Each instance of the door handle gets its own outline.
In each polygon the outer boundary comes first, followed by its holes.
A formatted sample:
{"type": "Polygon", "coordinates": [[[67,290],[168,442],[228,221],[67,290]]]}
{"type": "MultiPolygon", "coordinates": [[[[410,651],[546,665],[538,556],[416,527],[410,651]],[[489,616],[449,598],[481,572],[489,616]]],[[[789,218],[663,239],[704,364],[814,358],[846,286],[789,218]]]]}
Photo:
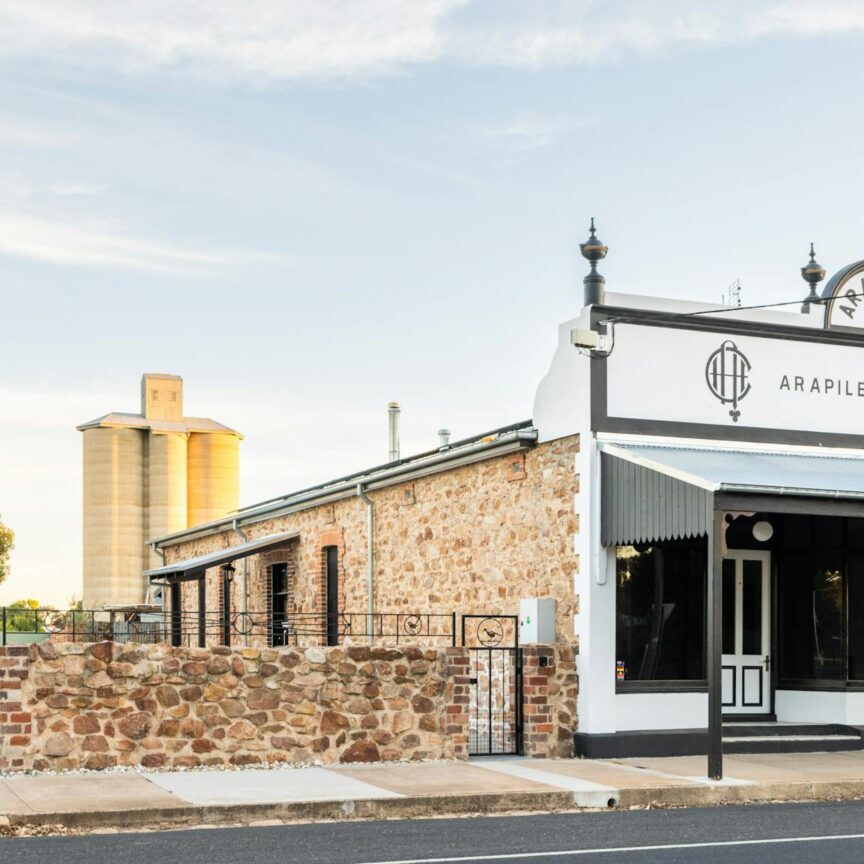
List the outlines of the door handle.
{"type": "Polygon", "coordinates": [[[771,666],[771,660],[770,655],[765,655],[764,660],[764,667],[766,672],[770,672],[771,666]]]}

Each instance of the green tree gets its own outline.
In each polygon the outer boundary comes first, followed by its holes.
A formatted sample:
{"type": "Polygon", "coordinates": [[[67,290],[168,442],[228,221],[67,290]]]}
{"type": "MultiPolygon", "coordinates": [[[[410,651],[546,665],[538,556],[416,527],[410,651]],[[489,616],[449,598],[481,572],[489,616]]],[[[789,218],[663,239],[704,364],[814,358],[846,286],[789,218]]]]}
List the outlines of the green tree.
{"type": "Polygon", "coordinates": [[[0,584],[9,576],[9,556],[11,551],[14,547],[14,531],[3,524],[2,519],[0,519],[0,584]]]}
{"type": "Polygon", "coordinates": [[[7,614],[7,630],[11,632],[30,632],[37,633],[43,631],[37,611],[40,607],[39,600],[32,599],[18,600],[6,606],[7,614]]]}

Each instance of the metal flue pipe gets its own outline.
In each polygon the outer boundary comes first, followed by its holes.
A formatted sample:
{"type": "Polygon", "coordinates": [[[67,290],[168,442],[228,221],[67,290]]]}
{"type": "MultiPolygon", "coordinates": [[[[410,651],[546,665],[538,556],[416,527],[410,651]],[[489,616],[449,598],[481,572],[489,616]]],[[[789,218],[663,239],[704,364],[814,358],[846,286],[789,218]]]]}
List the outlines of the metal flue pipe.
{"type": "Polygon", "coordinates": [[[401,410],[398,402],[390,402],[388,405],[388,430],[389,452],[389,462],[394,462],[400,460],[399,420],[401,410]]]}

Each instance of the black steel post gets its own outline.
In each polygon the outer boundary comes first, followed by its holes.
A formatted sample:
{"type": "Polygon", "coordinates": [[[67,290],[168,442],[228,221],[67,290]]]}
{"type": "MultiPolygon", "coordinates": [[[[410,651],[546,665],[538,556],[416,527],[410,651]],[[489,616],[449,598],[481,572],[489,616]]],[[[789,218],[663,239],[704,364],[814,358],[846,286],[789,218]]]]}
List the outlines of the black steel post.
{"type": "Polygon", "coordinates": [[[2,609],[2,646],[6,647],[7,641],[7,610],[5,606],[2,609]]]}
{"type": "Polygon", "coordinates": [[[494,752],[492,748],[493,736],[493,724],[492,719],[493,715],[492,684],[493,680],[492,657],[492,650],[490,647],[487,651],[487,680],[488,684],[487,688],[488,740],[488,751],[490,754],[494,752]]]}
{"type": "Polygon", "coordinates": [[[204,576],[200,576],[198,582],[198,645],[202,648],[206,646],[206,580],[204,576]]]}
{"type": "Polygon", "coordinates": [[[523,740],[524,728],[524,707],[523,682],[522,678],[523,674],[523,654],[522,649],[517,647],[515,651],[514,664],[515,662],[516,686],[516,754],[521,756],[524,755],[524,744],[523,740]]]}
{"type": "Polygon", "coordinates": [[[451,639],[452,647],[456,647],[457,642],[456,637],[456,613],[452,611],[451,616],[451,639]]]}
{"type": "Polygon", "coordinates": [[[223,571],[222,587],[223,597],[222,643],[226,646],[231,646],[231,581],[227,574],[223,571]]]}
{"type": "Polygon", "coordinates": [[[706,625],[706,657],[708,693],[708,777],[713,780],[721,780],[723,775],[722,730],[722,565],[725,525],[725,511],[713,510],[713,518],[708,535],[706,625]]]}

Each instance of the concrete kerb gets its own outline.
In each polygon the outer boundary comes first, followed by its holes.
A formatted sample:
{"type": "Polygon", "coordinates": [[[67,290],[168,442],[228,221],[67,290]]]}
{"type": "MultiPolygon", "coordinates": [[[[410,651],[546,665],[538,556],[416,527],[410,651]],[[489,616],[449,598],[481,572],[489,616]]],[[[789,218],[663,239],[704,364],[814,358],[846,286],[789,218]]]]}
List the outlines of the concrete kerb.
{"type": "Polygon", "coordinates": [[[692,807],[755,803],[856,799],[864,797],[864,780],[825,780],[821,781],[787,781],[763,784],[753,783],[738,785],[709,785],[677,786],[621,789],[617,807],[624,809],[631,807],[692,807]]]}
{"type": "Polygon", "coordinates": [[[233,824],[276,820],[282,822],[298,822],[424,818],[517,812],[557,812],[575,809],[573,793],[566,791],[528,792],[439,796],[420,796],[384,799],[303,802],[286,802],[199,806],[195,805],[155,808],[138,808],[129,810],[10,814],[8,818],[11,829],[27,826],[62,826],[66,828],[91,830],[108,828],[129,829],[158,826],[166,828],[199,825],[233,824]]]}
{"type": "Polygon", "coordinates": [[[591,808],[578,803],[579,794],[568,791],[535,791],[439,796],[417,796],[387,799],[296,802],[141,808],[114,811],[50,812],[8,815],[9,828],[57,826],[73,830],[178,828],[207,825],[212,826],[271,822],[301,822],[451,817],[513,813],[576,812],[580,810],[711,806],[771,802],[795,802],[864,798],[864,780],[844,781],[831,780],[728,786],[670,786],[620,790],[610,796],[611,806],[603,807],[601,802],[591,808]]]}

